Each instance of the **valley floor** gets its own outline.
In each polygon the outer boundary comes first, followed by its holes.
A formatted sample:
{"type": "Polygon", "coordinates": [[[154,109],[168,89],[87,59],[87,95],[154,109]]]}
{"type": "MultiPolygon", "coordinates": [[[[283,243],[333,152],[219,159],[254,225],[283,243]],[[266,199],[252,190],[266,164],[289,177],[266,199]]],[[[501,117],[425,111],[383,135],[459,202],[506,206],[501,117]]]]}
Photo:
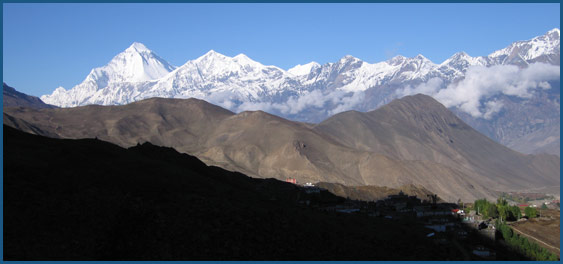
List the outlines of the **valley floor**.
{"type": "Polygon", "coordinates": [[[560,213],[558,210],[548,209],[544,209],[542,212],[542,217],[538,218],[533,218],[529,220],[512,223],[511,226],[514,230],[523,235],[538,243],[538,245],[547,249],[551,252],[560,256],[560,213]]]}

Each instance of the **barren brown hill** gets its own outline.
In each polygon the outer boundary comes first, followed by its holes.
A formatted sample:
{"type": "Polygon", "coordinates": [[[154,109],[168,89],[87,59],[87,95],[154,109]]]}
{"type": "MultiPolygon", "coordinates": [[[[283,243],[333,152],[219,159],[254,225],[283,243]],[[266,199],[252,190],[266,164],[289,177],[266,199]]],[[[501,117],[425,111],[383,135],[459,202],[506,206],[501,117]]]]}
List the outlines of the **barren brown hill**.
{"type": "Polygon", "coordinates": [[[56,106],[50,105],[43,102],[39,97],[32,96],[19,92],[14,88],[9,86],[5,83],[3,83],[3,106],[14,107],[19,106],[23,107],[38,108],[56,108],[56,106]]]}
{"type": "MultiPolygon", "coordinates": [[[[425,95],[405,96],[401,100],[396,100],[374,111],[363,113],[351,111],[338,114],[324,121],[316,126],[315,130],[331,135],[350,148],[387,155],[400,160],[425,161],[432,161],[458,170],[480,183],[500,191],[515,189],[525,190],[532,188],[542,188],[559,184],[560,158],[553,155],[524,155],[497,143],[476,131],[431,97],[425,95]]],[[[452,183],[451,188],[457,188],[460,186],[452,183]]]]}
{"type": "Polygon", "coordinates": [[[204,137],[222,120],[234,114],[222,108],[197,99],[171,99],[153,98],[123,106],[104,106],[94,105],[72,108],[44,109],[33,109],[20,107],[10,108],[4,108],[4,123],[13,127],[19,127],[24,131],[53,137],[52,133],[62,138],[97,138],[115,143],[124,147],[134,146],[138,143],[149,142],[159,145],[173,147],[184,152],[190,152],[197,149],[199,144],[204,141],[204,137]]]}
{"type": "MultiPolygon", "coordinates": [[[[434,119],[451,121],[450,112],[429,111],[444,106],[419,95],[431,109],[392,108],[407,102],[413,98],[402,99],[388,107],[365,114],[350,112],[338,115],[316,126],[291,121],[259,111],[236,114],[197,99],[150,99],[122,106],[92,106],[64,109],[48,109],[4,108],[4,123],[34,133],[69,138],[97,137],[126,147],[147,141],[159,145],[173,147],[179,151],[197,156],[208,164],[216,165],[255,177],[285,179],[290,177],[302,182],[333,182],[348,185],[375,185],[395,188],[408,184],[419,185],[449,201],[455,201],[460,198],[467,201],[483,197],[492,198],[496,195],[497,187],[518,188],[524,183],[536,186],[547,184],[559,184],[559,159],[521,157],[516,163],[524,161],[529,163],[515,164],[511,159],[515,157],[511,151],[496,151],[494,155],[510,155],[485,162],[474,155],[467,155],[458,148],[448,148],[449,139],[464,146],[478,143],[500,145],[494,142],[476,141],[463,142],[466,134],[454,135],[460,131],[446,130],[443,124],[422,118],[420,112],[428,111],[434,119]],[[510,167],[517,166],[505,172],[490,166],[510,167]],[[446,135],[439,137],[434,131],[439,129],[446,135]],[[503,175],[482,175],[492,171],[503,175]],[[446,142],[436,144],[437,140],[448,138],[446,142]],[[414,123],[402,124],[414,118],[414,123]],[[530,172],[531,178],[526,178],[525,172],[530,172]],[[341,129],[334,129],[335,124],[341,125],[341,129]],[[512,176],[517,183],[510,183],[512,176]],[[355,115],[349,118],[341,118],[348,115],[355,115]]],[[[460,130],[471,129],[460,120],[452,120],[458,123],[446,124],[460,130]]],[[[495,146],[471,146],[487,150],[496,150],[495,146]]]]}

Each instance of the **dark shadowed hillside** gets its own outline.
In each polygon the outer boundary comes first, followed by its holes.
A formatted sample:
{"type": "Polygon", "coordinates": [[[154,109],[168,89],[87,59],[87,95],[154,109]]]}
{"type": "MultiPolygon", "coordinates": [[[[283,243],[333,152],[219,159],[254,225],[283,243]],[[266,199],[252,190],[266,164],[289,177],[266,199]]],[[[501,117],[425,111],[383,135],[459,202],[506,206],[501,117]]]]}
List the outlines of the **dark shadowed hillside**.
{"type": "MultiPolygon", "coordinates": [[[[396,195],[402,192],[407,195],[412,196],[416,196],[422,200],[428,201],[432,200],[427,195],[433,195],[433,193],[420,186],[412,185],[403,185],[396,189],[382,186],[372,186],[368,185],[364,186],[348,186],[336,183],[320,182],[315,185],[319,187],[325,189],[331,193],[341,197],[345,197],[350,199],[364,201],[376,201],[384,199],[391,195],[396,195]]],[[[437,201],[442,201],[442,199],[438,197],[437,201]]]]}
{"type": "Polygon", "coordinates": [[[4,125],[4,259],[9,260],[279,260],[433,260],[461,259],[454,246],[435,246],[425,240],[426,231],[413,224],[366,216],[329,213],[298,206],[297,199],[304,194],[295,185],[271,179],[255,179],[215,167],[209,167],[194,157],[179,153],[172,149],[145,144],[126,149],[95,139],[70,140],[66,139],[52,139],[24,133],[4,125]]]}

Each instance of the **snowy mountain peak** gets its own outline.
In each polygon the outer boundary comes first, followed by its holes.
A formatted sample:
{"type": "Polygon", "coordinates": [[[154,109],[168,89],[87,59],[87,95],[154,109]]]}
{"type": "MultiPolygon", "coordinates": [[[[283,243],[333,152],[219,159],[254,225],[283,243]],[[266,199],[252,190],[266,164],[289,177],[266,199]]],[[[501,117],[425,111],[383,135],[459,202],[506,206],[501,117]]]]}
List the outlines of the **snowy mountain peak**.
{"type": "Polygon", "coordinates": [[[361,60],[353,56],[349,55],[346,55],[340,59],[339,62],[341,63],[354,62],[361,61],[361,60]]]}
{"type": "Polygon", "coordinates": [[[77,85],[68,91],[63,88],[59,88],[50,95],[41,96],[41,99],[49,104],[58,105],[63,107],[76,106],[84,104],[88,97],[92,97],[93,93],[99,92],[113,84],[135,83],[151,81],[163,77],[172,71],[177,68],[158,56],[141,43],[135,42],[124,51],[115,56],[107,65],[92,69],[89,74],[82,83],[77,85]]]}
{"type": "Polygon", "coordinates": [[[239,54],[233,57],[233,59],[242,60],[240,61],[245,60],[250,60],[250,58],[244,54],[242,53],[239,54]]]}
{"type": "Polygon", "coordinates": [[[532,39],[523,41],[518,41],[503,49],[493,52],[488,56],[494,59],[500,59],[504,60],[518,57],[526,61],[535,59],[541,56],[552,55],[559,55],[560,37],[559,29],[556,28],[547,32],[547,33],[541,36],[538,36],[532,39]]]}
{"type": "Polygon", "coordinates": [[[551,30],[550,30],[545,36],[551,40],[554,41],[559,41],[560,39],[560,30],[556,28],[551,30]]]}
{"type": "Polygon", "coordinates": [[[144,44],[137,42],[133,42],[131,46],[125,50],[128,51],[135,51],[139,53],[144,52],[151,52],[144,44]]]}
{"type": "Polygon", "coordinates": [[[419,53],[418,55],[412,58],[408,58],[400,55],[396,56],[386,62],[392,66],[398,66],[402,65],[404,66],[409,65],[413,63],[422,65],[423,64],[434,64],[428,59],[419,53]]]}
{"type": "Polygon", "coordinates": [[[61,94],[66,92],[66,89],[64,87],[60,86],[58,87],[54,90],[53,94],[61,94]]]}
{"type": "Polygon", "coordinates": [[[442,62],[439,66],[441,73],[452,77],[452,79],[461,78],[464,74],[467,69],[472,66],[480,65],[482,66],[487,65],[487,59],[483,57],[472,57],[465,52],[462,51],[454,54],[454,55],[442,62]]]}
{"type": "Polygon", "coordinates": [[[233,61],[240,65],[246,66],[257,67],[262,67],[265,66],[260,63],[253,60],[244,54],[241,53],[232,58],[233,61]]]}
{"type": "Polygon", "coordinates": [[[209,50],[208,52],[196,59],[196,60],[212,58],[226,58],[229,56],[227,56],[215,51],[216,50],[209,50]]]}
{"type": "Polygon", "coordinates": [[[556,28],[553,29],[549,31],[548,31],[546,35],[554,35],[552,34],[560,35],[560,29],[556,28]]]}
{"type": "Polygon", "coordinates": [[[421,54],[418,54],[415,58],[415,59],[425,61],[429,61],[428,59],[421,54]]]}
{"type": "Polygon", "coordinates": [[[265,67],[264,65],[251,59],[244,54],[240,54],[234,57],[230,57],[217,52],[213,50],[211,50],[199,58],[189,62],[185,65],[191,65],[192,63],[196,65],[201,74],[206,75],[221,76],[228,75],[241,72],[251,72],[265,67]]]}
{"type": "Polygon", "coordinates": [[[450,64],[454,62],[466,61],[470,61],[474,59],[474,58],[469,55],[465,52],[461,51],[463,52],[458,52],[453,55],[449,58],[444,61],[441,65],[450,64]]]}
{"type": "Polygon", "coordinates": [[[300,76],[309,74],[312,71],[317,69],[321,67],[322,66],[318,63],[313,61],[313,62],[308,63],[303,65],[299,64],[288,70],[289,73],[295,76],[300,76]]]}
{"type": "Polygon", "coordinates": [[[453,57],[461,58],[465,58],[470,57],[466,52],[462,51],[463,52],[459,52],[455,54],[454,55],[453,57]]]}
{"type": "Polygon", "coordinates": [[[222,54],[217,52],[213,50],[208,51],[208,52],[194,60],[192,62],[197,64],[200,65],[205,65],[205,67],[213,67],[213,65],[217,64],[217,66],[220,65],[216,63],[221,63],[221,65],[225,63],[229,63],[233,61],[233,58],[222,54]]]}
{"type": "Polygon", "coordinates": [[[114,57],[107,65],[93,70],[90,75],[90,79],[102,85],[98,85],[99,88],[104,87],[109,83],[118,82],[140,82],[153,80],[164,76],[176,68],[158,56],[141,43],[135,42],[123,52],[114,57]]]}
{"type": "Polygon", "coordinates": [[[407,58],[401,55],[398,55],[394,57],[387,61],[388,64],[393,66],[402,64],[407,58]]]}
{"type": "Polygon", "coordinates": [[[560,33],[559,29],[556,28],[549,31],[545,34],[541,36],[536,37],[529,41],[536,42],[540,42],[555,43],[559,43],[560,39],[560,33]]]}

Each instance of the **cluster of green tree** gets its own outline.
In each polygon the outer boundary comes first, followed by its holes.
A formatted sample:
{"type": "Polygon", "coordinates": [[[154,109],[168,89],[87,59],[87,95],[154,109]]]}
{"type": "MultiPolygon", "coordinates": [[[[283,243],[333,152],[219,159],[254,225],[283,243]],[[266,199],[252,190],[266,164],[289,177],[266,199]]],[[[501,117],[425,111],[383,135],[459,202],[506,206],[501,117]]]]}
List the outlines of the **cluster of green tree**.
{"type": "Polygon", "coordinates": [[[527,238],[518,234],[514,233],[511,227],[497,220],[496,227],[497,225],[497,230],[501,233],[502,237],[506,242],[507,244],[529,257],[536,260],[543,261],[557,261],[558,259],[557,255],[551,253],[534,242],[530,242],[527,238]]]}
{"type": "Polygon", "coordinates": [[[477,213],[482,215],[486,218],[498,218],[502,221],[515,221],[521,218],[522,214],[518,206],[510,206],[504,198],[500,197],[496,204],[490,202],[485,199],[476,200],[474,204],[474,208],[477,212],[477,213]]]}
{"type": "Polygon", "coordinates": [[[524,210],[525,215],[529,218],[534,218],[538,216],[538,212],[536,208],[527,206],[524,210]]]}

